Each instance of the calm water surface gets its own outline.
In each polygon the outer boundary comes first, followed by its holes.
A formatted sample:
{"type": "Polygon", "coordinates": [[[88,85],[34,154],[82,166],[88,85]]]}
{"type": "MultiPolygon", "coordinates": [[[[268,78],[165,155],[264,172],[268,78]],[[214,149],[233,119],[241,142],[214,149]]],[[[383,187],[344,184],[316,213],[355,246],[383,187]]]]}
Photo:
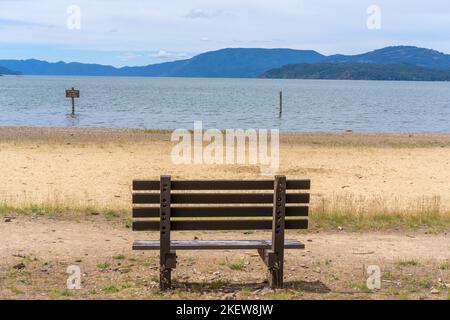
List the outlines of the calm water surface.
{"type": "Polygon", "coordinates": [[[194,121],[203,121],[204,127],[217,128],[277,128],[283,130],[316,131],[339,130],[372,131],[409,131],[450,132],[450,82],[403,82],[369,81],[299,80],[170,78],[85,77],[3,76],[0,80],[0,126],[114,127],[119,128],[192,128],[194,121]],[[70,100],[65,98],[65,89],[73,86],[81,90],[81,98],[76,101],[76,117],[71,116],[70,100]],[[278,117],[278,93],[283,90],[284,105],[282,118],[278,117]]]}

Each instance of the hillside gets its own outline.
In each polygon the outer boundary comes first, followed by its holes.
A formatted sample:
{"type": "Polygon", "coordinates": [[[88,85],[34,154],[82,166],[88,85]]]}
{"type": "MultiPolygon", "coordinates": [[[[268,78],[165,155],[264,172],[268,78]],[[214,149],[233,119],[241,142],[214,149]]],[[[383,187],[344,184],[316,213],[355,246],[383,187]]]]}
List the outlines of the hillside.
{"type": "Polygon", "coordinates": [[[293,64],[269,70],[260,76],[263,78],[295,79],[325,79],[348,80],[394,80],[417,81],[450,81],[450,70],[440,70],[424,68],[409,64],[384,64],[362,63],[328,63],[306,64],[293,64]]]}
{"type": "Polygon", "coordinates": [[[11,70],[4,67],[1,67],[0,65],[0,75],[16,75],[20,73],[11,70]]]}
{"type": "Polygon", "coordinates": [[[204,53],[186,61],[181,65],[171,70],[169,74],[173,76],[200,77],[256,77],[263,72],[272,68],[280,67],[286,64],[297,63],[301,62],[312,63],[320,61],[324,57],[315,51],[307,50],[275,49],[224,49],[217,51],[204,53]]]}
{"type": "Polygon", "coordinates": [[[343,62],[362,63],[385,64],[410,64],[426,68],[439,69],[450,69],[450,55],[439,52],[435,50],[410,46],[392,46],[357,55],[335,55],[326,57],[322,62],[343,62]]]}
{"type": "Polygon", "coordinates": [[[95,75],[101,75],[108,76],[117,75],[117,69],[111,66],[107,66],[96,64],[71,63],[59,62],[54,63],[33,59],[27,60],[0,60],[0,66],[13,70],[15,70],[25,75],[84,75],[88,76],[95,75]]]}

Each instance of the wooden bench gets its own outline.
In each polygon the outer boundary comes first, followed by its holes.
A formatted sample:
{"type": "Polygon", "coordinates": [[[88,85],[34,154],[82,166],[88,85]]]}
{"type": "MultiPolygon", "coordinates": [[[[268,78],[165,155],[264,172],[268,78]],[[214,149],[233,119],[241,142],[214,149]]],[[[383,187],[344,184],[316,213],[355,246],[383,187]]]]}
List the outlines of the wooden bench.
{"type": "Polygon", "coordinates": [[[133,250],[160,250],[160,288],[163,290],[171,288],[171,270],[176,267],[176,250],[256,249],[270,272],[269,283],[272,288],[281,288],[283,284],[283,271],[284,249],[303,249],[305,245],[297,240],[284,240],[285,229],[307,229],[308,223],[309,194],[299,190],[310,190],[310,180],[286,180],[286,176],[278,176],[270,180],[171,180],[171,176],[161,176],[160,180],[134,180],[132,199],[133,231],[159,231],[159,240],[138,240],[133,243],[133,250]],[[182,230],[272,230],[272,240],[195,240],[189,241],[171,240],[172,231],[182,230]]]}

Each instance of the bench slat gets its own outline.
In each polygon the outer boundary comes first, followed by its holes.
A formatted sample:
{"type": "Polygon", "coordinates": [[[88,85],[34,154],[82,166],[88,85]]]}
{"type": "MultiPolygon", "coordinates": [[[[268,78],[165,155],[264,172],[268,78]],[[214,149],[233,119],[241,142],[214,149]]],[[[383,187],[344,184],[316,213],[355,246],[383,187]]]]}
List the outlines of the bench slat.
{"type": "Polygon", "coordinates": [[[291,180],[287,180],[286,183],[286,189],[289,190],[310,190],[311,186],[311,181],[308,179],[293,179],[291,180]]]}
{"type": "MultiPolygon", "coordinates": [[[[185,240],[172,240],[170,245],[172,250],[197,250],[220,249],[271,249],[271,240],[191,240],[193,241],[185,240]]],[[[159,250],[160,246],[160,242],[157,240],[137,240],[133,242],[133,250],[159,250]]],[[[297,240],[292,240],[286,239],[284,246],[285,249],[304,249],[304,244],[297,240]]]]}
{"type": "MultiPolygon", "coordinates": [[[[274,180],[269,180],[264,180],[175,180],[171,182],[171,190],[273,190],[274,186],[274,180]]],[[[137,191],[152,190],[160,190],[160,180],[133,180],[133,190],[137,191]]],[[[310,180],[306,179],[292,179],[287,181],[287,189],[310,190],[310,180]]]]}
{"type": "MultiPolygon", "coordinates": [[[[241,207],[231,206],[214,207],[171,207],[171,217],[247,217],[268,217],[273,215],[273,206],[239,206],[241,207]]],[[[159,217],[160,211],[160,207],[136,207],[132,209],[134,219],[135,218],[144,218],[159,217]]],[[[286,216],[308,216],[309,206],[288,206],[286,209],[286,216]]]]}
{"type": "MultiPolygon", "coordinates": [[[[269,193],[191,193],[183,194],[179,193],[175,193],[171,195],[171,203],[200,204],[240,204],[247,203],[245,204],[266,203],[273,203],[273,194],[269,193]]],[[[160,203],[160,195],[157,193],[133,193],[132,200],[134,204],[141,204],[160,203]]],[[[286,203],[309,203],[310,195],[307,193],[286,194],[286,203]]]]}
{"type": "MultiPolygon", "coordinates": [[[[272,229],[272,220],[179,220],[175,221],[171,221],[171,230],[267,230],[272,229]]],[[[160,221],[133,221],[133,231],[146,231],[159,230],[160,226],[160,221]]],[[[285,221],[285,229],[308,229],[308,220],[304,219],[289,220],[291,219],[285,221]]]]}

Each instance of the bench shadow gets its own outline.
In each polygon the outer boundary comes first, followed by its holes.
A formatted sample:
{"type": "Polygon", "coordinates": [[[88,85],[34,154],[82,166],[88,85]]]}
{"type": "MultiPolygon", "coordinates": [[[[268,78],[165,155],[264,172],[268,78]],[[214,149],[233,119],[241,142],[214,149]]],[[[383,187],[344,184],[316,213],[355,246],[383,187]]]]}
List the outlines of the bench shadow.
{"type": "MultiPolygon", "coordinates": [[[[173,281],[172,285],[174,289],[183,290],[191,292],[219,291],[224,292],[233,292],[243,290],[243,289],[255,291],[267,288],[268,284],[267,282],[255,283],[232,283],[221,280],[216,280],[209,282],[189,282],[173,281]]],[[[284,283],[283,289],[312,293],[328,293],[332,291],[323,282],[316,280],[318,281],[288,281],[284,283]]]]}

